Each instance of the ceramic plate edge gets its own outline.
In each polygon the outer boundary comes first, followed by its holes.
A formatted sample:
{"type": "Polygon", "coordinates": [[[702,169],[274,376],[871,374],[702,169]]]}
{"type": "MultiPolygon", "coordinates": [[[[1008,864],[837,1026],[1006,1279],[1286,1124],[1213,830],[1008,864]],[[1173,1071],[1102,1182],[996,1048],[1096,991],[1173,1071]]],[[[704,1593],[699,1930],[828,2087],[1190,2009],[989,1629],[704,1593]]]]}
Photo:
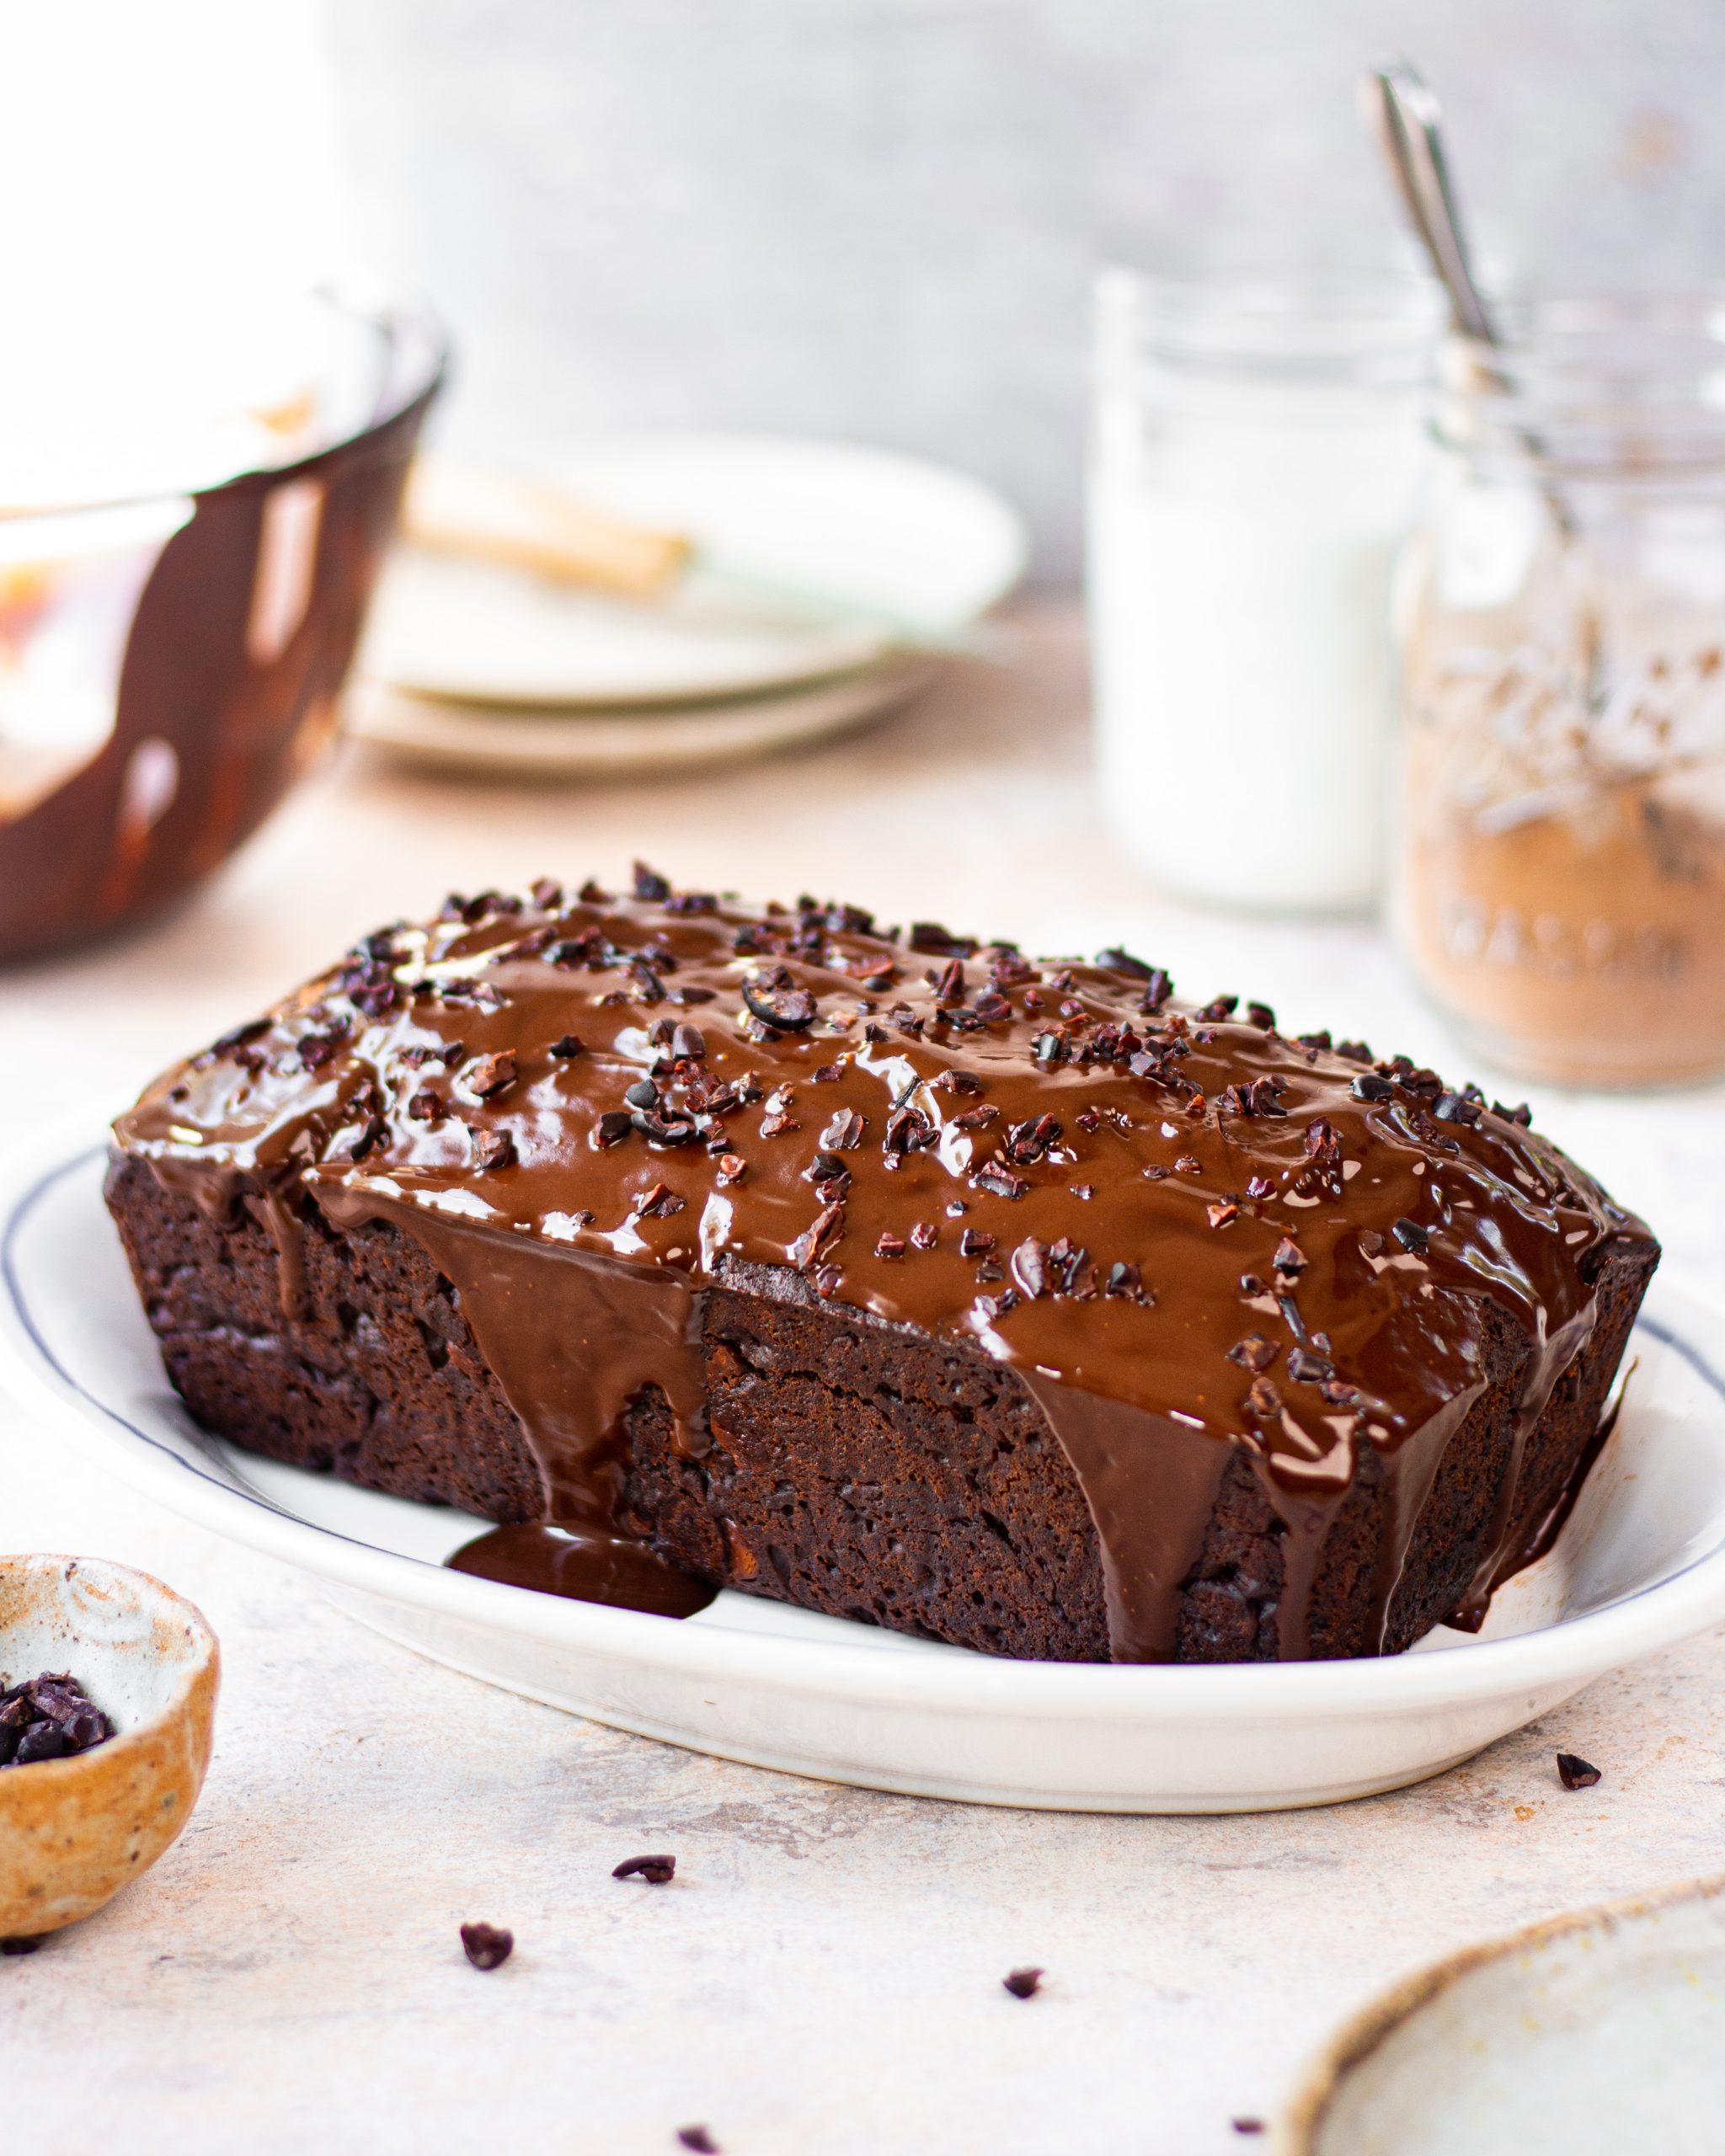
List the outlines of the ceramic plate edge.
{"type": "MultiPolygon", "coordinates": [[[[951,1708],[1007,1700],[1041,1714],[1089,1717],[1103,1706],[1188,1711],[1204,1719],[1301,1719],[1322,1710],[1421,1710],[1439,1702],[1497,1696],[1599,1674],[1680,1641],[1725,1616],[1725,1540],[1667,1578],[1602,1609],[1551,1627],[1444,1653],[1286,1665],[1118,1666],[1019,1662],[983,1657],[884,1657],[877,1649],[691,1626],[601,1606],[533,1597],[532,1623],[523,1622],[521,1593],[317,1526],[184,1460],[80,1388],[38,1336],[14,1270],[13,1242],[31,1208],[54,1183],[105,1150],[80,1118],[0,1158],[0,1364],[81,1449],[184,1516],[314,1576],[328,1577],[387,1601],[464,1616],[470,1620],[716,1678],[745,1668],[750,1680],[794,1691],[807,1687],[809,1653],[821,1657],[821,1688],[830,1695],[866,1699],[885,1687],[951,1708]]],[[[1681,1354],[1725,1400],[1725,1383],[1694,1345],[1655,1320],[1645,1327],[1681,1354]]]]}

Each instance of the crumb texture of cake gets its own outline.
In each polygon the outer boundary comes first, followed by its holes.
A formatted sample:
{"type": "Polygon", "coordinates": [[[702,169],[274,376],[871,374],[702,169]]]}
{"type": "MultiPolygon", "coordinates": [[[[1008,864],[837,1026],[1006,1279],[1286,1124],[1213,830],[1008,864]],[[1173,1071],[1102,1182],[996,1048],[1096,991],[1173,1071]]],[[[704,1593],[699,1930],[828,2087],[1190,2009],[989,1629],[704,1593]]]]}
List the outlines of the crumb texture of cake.
{"type": "Polygon", "coordinates": [[[638,869],[633,890],[489,892],[365,937],[331,972],[168,1073],[116,1123],[108,1195],[171,1379],[205,1425],[267,1454],[498,1524],[457,1561],[466,1570],[677,1614],[725,1586],[1000,1655],[1061,1660],[1244,1661],[1393,1652],[1443,1621],[1477,1623],[1494,1588],[1540,1546],[1584,1470],[1658,1246],[1517,1110],[1326,1033],[1286,1036],[1261,1004],[1177,1002],[1167,974],[1126,953],[1042,962],[924,923],[891,931],[851,905],[745,906],[638,869]]]}

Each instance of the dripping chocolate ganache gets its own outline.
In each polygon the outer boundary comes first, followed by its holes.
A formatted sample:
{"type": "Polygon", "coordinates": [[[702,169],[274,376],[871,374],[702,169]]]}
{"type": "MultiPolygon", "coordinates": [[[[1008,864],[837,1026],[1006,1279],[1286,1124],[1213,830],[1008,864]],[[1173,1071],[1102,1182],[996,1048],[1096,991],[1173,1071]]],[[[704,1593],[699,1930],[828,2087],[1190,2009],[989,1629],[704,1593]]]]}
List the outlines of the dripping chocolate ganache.
{"type": "Polygon", "coordinates": [[[435,921],[367,935],[333,971],[163,1076],[117,1124],[109,1194],[171,1378],[202,1422],[250,1448],[497,1523],[456,1561],[496,1577],[681,1614],[724,1585],[1001,1654],[1061,1659],[1239,1660],[1393,1652],[1443,1620],[1477,1621],[1493,1588],[1541,1545],[1584,1470],[1658,1245],[1517,1111],[1322,1033],[1288,1037],[1259,1004],[1178,1002],[1166,974],[1125,953],[1042,963],[921,923],[895,934],[849,905],[745,906],[638,870],[630,894],[556,885],[450,899],[435,921]]]}

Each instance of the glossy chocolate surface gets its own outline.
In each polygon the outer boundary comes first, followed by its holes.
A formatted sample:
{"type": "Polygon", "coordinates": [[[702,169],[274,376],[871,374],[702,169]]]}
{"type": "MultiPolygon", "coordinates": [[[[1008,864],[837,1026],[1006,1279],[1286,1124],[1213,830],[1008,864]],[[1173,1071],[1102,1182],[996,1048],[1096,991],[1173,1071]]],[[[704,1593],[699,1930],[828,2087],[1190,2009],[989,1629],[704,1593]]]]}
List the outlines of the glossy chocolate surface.
{"type": "Polygon", "coordinates": [[[116,1127],[120,1143],[214,1207],[267,1191],[287,1256],[295,1190],[307,1191],[338,1226],[382,1217],[419,1238],[447,1277],[542,1466],[553,1521],[601,1540],[615,1534],[625,1408],[649,1383],[665,1390],[687,1451],[707,1444],[698,1333],[701,1291],[743,1262],[789,1269],[826,1302],[959,1342],[1022,1374],[1071,1458],[1099,1528],[1116,1658],[1168,1655],[1178,1598],[1229,1456],[1246,1447],[1289,1529],[1286,1652],[1302,1651],[1301,1580],[1367,1446],[1392,1474],[1402,1548],[1447,1440],[1486,1380],[1481,1299],[1498,1305],[1535,1346],[1522,1381],[1524,1431],[1594,1322],[1589,1259],[1604,1243],[1645,1231],[1524,1123],[1408,1066],[1284,1036],[1261,1006],[1178,1004],[1162,975],[1125,954],[1039,963],[924,926],[890,940],[852,908],[756,909],[669,889],[644,871],[633,897],[557,890],[451,901],[435,924],[382,930],[264,1020],[163,1077],[116,1127]]]}

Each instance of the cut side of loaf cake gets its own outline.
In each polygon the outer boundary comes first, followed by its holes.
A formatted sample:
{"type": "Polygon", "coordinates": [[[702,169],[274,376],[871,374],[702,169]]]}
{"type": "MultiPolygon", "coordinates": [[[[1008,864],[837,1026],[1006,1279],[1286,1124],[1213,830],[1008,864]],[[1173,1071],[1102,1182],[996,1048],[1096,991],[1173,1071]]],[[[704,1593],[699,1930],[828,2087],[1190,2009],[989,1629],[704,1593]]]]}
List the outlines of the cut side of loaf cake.
{"type": "Polygon", "coordinates": [[[435,921],[381,929],[277,1008],[165,1075],[116,1125],[108,1195],[171,1379],[206,1426],[266,1454],[499,1524],[457,1561],[497,1577],[679,1614],[725,1586],[1000,1655],[1062,1660],[1241,1661],[1393,1652],[1443,1621],[1477,1622],[1493,1589],[1540,1546],[1583,1473],[1658,1248],[1646,1228],[1513,1112],[1359,1043],[1283,1033],[1263,1006],[1177,1001],[1166,974],[1125,953],[1042,963],[921,923],[895,933],[849,905],[752,908],[639,870],[630,894],[555,885],[450,899],[435,921]]]}

